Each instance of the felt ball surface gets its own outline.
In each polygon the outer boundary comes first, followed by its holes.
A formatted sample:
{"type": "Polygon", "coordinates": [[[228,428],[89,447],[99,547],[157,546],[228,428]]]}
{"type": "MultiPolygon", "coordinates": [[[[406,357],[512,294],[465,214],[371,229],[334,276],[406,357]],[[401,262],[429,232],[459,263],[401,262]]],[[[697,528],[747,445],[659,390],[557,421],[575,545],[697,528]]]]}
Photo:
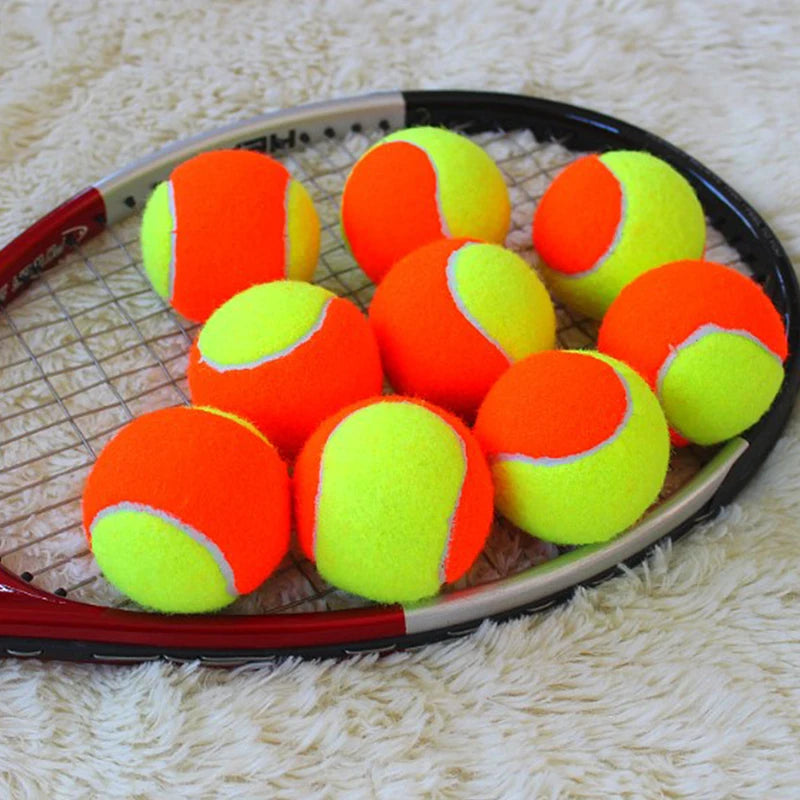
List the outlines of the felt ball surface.
{"type": "Polygon", "coordinates": [[[141,241],[144,268],[156,292],[185,317],[201,323],[220,305],[235,294],[255,284],[286,278],[310,281],[319,255],[320,226],[313,202],[302,184],[292,178],[284,165],[266,155],[244,150],[220,150],[200,154],[177,166],[166,181],[159,184],[149,199],[142,218],[141,241]]]}
{"type": "Polygon", "coordinates": [[[784,322],[763,289],[751,279],[729,267],[712,262],[689,260],[668,264],[644,274],[626,287],[611,306],[599,330],[598,349],[622,360],[638,371],[658,395],[677,440],[709,445],[729,439],[755,424],[767,412],[783,381],[783,364],[788,352],[784,322]]]}
{"type": "Polygon", "coordinates": [[[83,497],[83,525],[96,559],[106,578],[124,594],[144,607],[164,612],[193,613],[213,611],[232,603],[238,595],[254,591],[271,573],[289,549],[290,496],[287,469],[269,442],[251,424],[212,409],[180,407],[151,412],[130,422],[102,450],[88,478],[83,497]]]}
{"type": "Polygon", "coordinates": [[[378,142],[359,159],[348,176],[343,192],[341,214],[343,234],[356,261],[375,283],[380,282],[395,262],[419,246],[442,237],[470,237],[496,243],[504,242],[510,223],[510,202],[507,188],[498,167],[481,147],[465,137],[451,131],[425,126],[396,131],[378,142]]]}
{"type": "Polygon", "coordinates": [[[555,347],[555,314],[550,297],[537,275],[520,256],[498,245],[463,239],[440,239],[417,249],[400,260],[377,288],[368,315],[376,335],[386,375],[396,391],[428,400],[471,420],[491,384],[513,363],[531,353],[555,347]]]}
{"type": "Polygon", "coordinates": [[[328,582],[347,591],[382,603],[408,603],[436,594],[442,584],[458,580],[475,561],[487,538],[492,520],[492,483],[484,456],[469,430],[456,417],[421,401],[394,396],[351,406],[325,421],[307,442],[298,459],[294,474],[294,497],[299,544],[328,582]]]}
{"type": "Polygon", "coordinates": [[[533,243],[539,257],[545,279],[555,295],[571,309],[600,320],[610,304],[625,285],[645,271],[675,260],[701,258],[705,242],[705,218],[699,201],[688,181],[667,163],[643,151],[612,151],[599,155],[590,155],[577,159],[556,176],[541,199],[533,218],[533,243]]]}
{"type": "Polygon", "coordinates": [[[667,425],[658,401],[640,376],[620,361],[589,351],[545,351],[519,361],[503,374],[487,395],[479,411],[474,431],[489,460],[495,485],[497,509],[520,528],[537,537],[562,545],[576,545],[609,540],[636,522],[658,496],[666,476],[670,448],[667,425]]]}
{"type": "Polygon", "coordinates": [[[383,378],[378,348],[368,322],[355,305],[321,287],[300,281],[276,281],[251,287],[233,297],[214,312],[202,328],[190,351],[188,378],[193,403],[218,407],[250,420],[288,458],[292,458],[315,428],[327,417],[349,404],[381,393],[383,378]]]}

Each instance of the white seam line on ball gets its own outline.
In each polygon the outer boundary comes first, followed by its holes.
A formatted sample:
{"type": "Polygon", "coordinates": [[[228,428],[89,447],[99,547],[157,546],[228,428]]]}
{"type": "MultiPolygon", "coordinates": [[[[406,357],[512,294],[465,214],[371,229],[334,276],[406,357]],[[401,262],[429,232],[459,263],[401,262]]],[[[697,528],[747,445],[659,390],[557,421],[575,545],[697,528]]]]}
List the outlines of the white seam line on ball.
{"type": "Polygon", "coordinates": [[[480,323],[469,311],[457,293],[455,270],[459,254],[464,250],[476,245],[472,244],[466,244],[451,253],[448,259],[446,267],[446,275],[447,285],[450,295],[459,311],[472,326],[491,344],[497,348],[510,365],[514,361],[500,343],[485,330],[480,323]]]}
{"type": "Polygon", "coordinates": [[[438,170],[430,155],[424,147],[414,142],[399,138],[391,140],[395,142],[401,142],[415,147],[421,151],[426,157],[435,175],[436,193],[436,202],[440,225],[440,229],[443,236],[447,238],[452,236],[443,211],[441,196],[441,182],[438,170]]]}
{"type": "Polygon", "coordinates": [[[460,446],[462,456],[464,471],[463,476],[454,507],[448,519],[448,531],[439,565],[438,573],[440,585],[446,583],[446,567],[453,539],[456,517],[459,510],[464,488],[466,483],[469,466],[467,454],[466,444],[461,436],[453,428],[453,432],[457,438],[460,446]]]}
{"type": "Polygon", "coordinates": [[[174,287],[176,275],[176,261],[177,231],[178,227],[176,206],[173,186],[171,180],[167,180],[168,203],[172,226],[170,233],[171,250],[168,268],[168,299],[171,304],[174,294],[174,287]]]}
{"type": "Polygon", "coordinates": [[[232,364],[224,364],[211,359],[200,350],[200,361],[208,365],[217,371],[223,372],[252,369],[272,361],[285,357],[311,339],[323,327],[328,308],[335,297],[325,301],[325,302],[315,323],[304,335],[288,346],[280,350],[251,361],[232,364]]]}
{"type": "Polygon", "coordinates": [[[680,352],[698,342],[706,336],[715,333],[725,333],[741,337],[752,342],[777,361],[779,365],[783,365],[780,357],[769,348],[757,337],[745,329],[726,328],[712,323],[708,323],[700,326],[676,346],[670,346],[670,353],[660,367],[657,375],[656,390],[659,401],[662,401],[663,383],[670,368],[680,352]]]}
{"type": "Polygon", "coordinates": [[[555,466],[571,464],[579,460],[593,455],[603,448],[611,444],[620,436],[627,425],[633,412],[633,407],[629,385],[623,375],[615,370],[614,371],[624,387],[626,398],[626,410],[622,419],[611,435],[596,445],[582,452],[567,456],[557,457],[544,456],[540,457],[534,457],[519,453],[498,453],[490,460],[494,463],[510,461],[526,463],[535,466],[555,466]]]}
{"type": "Polygon", "coordinates": [[[159,509],[143,504],[125,501],[102,509],[93,519],[90,526],[90,534],[93,534],[94,526],[103,518],[119,511],[132,511],[150,514],[157,517],[175,527],[204,548],[212,558],[223,576],[228,594],[233,597],[238,597],[239,593],[236,587],[233,570],[218,545],[201,532],[183,521],[159,509]]]}
{"type": "Polygon", "coordinates": [[[619,186],[621,194],[620,213],[620,219],[611,242],[605,252],[596,260],[592,266],[587,269],[580,272],[572,273],[559,273],[559,277],[565,278],[569,280],[578,280],[595,273],[601,269],[607,261],[614,253],[620,241],[625,224],[627,211],[628,202],[625,188],[622,182],[608,165],[601,161],[603,165],[613,176],[619,186]]]}

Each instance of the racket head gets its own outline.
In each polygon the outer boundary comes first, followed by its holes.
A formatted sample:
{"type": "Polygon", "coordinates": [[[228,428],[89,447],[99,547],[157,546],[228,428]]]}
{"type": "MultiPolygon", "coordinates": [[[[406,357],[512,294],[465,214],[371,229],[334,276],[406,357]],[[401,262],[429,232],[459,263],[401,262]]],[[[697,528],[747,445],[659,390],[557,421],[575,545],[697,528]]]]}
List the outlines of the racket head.
{"type": "MultiPolygon", "coordinates": [[[[383,93],[270,114],[180,142],[118,172],[92,186],[32,226],[0,252],[0,304],[9,306],[44,289],[68,325],[76,327],[70,309],[40,276],[63,259],[99,264],[92,244],[109,236],[128,262],[137,265],[134,219],[157,182],[167,177],[173,166],[200,151],[222,147],[242,147],[285,158],[296,171],[305,173],[304,154],[321,152],[323,165],[310,182],[324,202],[323,225],[335,254],[322,255],[328,269],[320,282],[365,306],[371,290],[351,261],[343,261],[335,210],[346,170],[367,144],[389,131],[416,124],[439,125],[467,133],[498,153],[504,140],[510,153],[524,141],[535,164],[547,159],[543,148],[552,142],[575,153],[612,149],[645,149],[669,162],[693,184],[713,227],[772,299],[786,323],[790,350],[783,387],[771,409],[754,428],[715,451],[700,453],[690,467],[696,474],[635,527],[610,543],[560,552],[533,547],[528,567],[495,577],[479,576],[474,582],[414,607],[365,607],[280,613],[231,614],[198,618],[172,617],[76,602],[70,589],[61,597],[37,586],[32,572],[3,570],[0,605],[9,611],[0,626],[0,648],[12,655],[119,661],[164,657],[227,664],[285,655],[322,656],[414,646],[471,630],[485,619],[501,619],[550,606],[571,595],[577,586],[596,583],[615,573],[621,564],[634,565],[663,537],[677,538],[714,513],[740,491],[772,448],[789,416],[798,388],[798,290],[794,270],[776,237],[754,210],[724,182],[688,155],[652,134],[596,112],[541,99],[501,94],[451,91],[383,93]]],[[[535,199],[525,180],[537,179],[539,192],[555,171],[551,163],[537,176],[514,175],[508,163],[505,169],[508,179],[531,203],[535,199]]],[[[12,326],[7,338],[19,339],[43,381],[53,383],[26,335],[12,326]]],[[[95,266],[89,279],[105,286],[123,310],[124,287],[110,286],[113,275],[95,266]]],[[[186,402],[186,393],[162,357],[156,365],[177,391],[163,403],[186,402]]],[[[573,319],[565,329],[589,344],[597,328],[573,319]]],[[[322,599],[326,590],[306,564],[294,563],[322,599]]],[[[56,404],[71,421],[68,402],[53,389],[56,404]]],[[[186,347],[195,329],[178,320],[186,347]]],[[[134,310],[122,322],[140,330],[134,310]]],[[[83,434],[81,444],[94,456],[93,442],[83,434]]],[[[533,210],[523,203],[516,210],[524,217],[533,210]]],[[[26,431],[17,442],[33,435],[26,431]]]]}

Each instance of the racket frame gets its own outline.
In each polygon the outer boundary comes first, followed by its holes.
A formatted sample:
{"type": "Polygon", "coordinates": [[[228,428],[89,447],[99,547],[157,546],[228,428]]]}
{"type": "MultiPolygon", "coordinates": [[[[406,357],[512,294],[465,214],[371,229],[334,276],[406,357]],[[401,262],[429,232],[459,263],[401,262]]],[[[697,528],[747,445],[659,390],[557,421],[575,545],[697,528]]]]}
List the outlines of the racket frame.
{"type": "Polygon", "coordinates": [[[580,547],[508,578],[449,593],[411,607],[385,606],[337,611],[267,615],[171,616],[93,606],[53,595],[35,587],[0,566],[0,655],[71,660],[123,662],[164,658],[176,661],[201,660],[209,664],[230,665],[289,655],[320,657],[411,647],[473,630],[486,619],[498,620],[546,608],[571,596],[578,586],[593,585],[642,560],[665,536],[676,540],[700,522],[712,518],[749,481],[776,442],[789,417],[800,383],[800,295],[794,270],[777,238],[754,209],[710,170],[674,146],[648,132],[597,112],[543,99],[496,93],[453,91],[382,92],[271,113],[178,142],[97,182],[52,211],[0,250],[0,306],[10,302],[75,245],[82,244],[143,206],[154,186],[167,177],[175,165],[202,151],[233,147],[277,154],[363,129],[393,130],[412,125],[441,125],[467,133],[528,128],[539,141],[560,140],[574,150],[644,149],[672,164],[692,183],[712,224],[738,252],[775,303],[786,325],[790,349],[783,386],[770,411],[751,430],[727,443],[691,481],[637,525],[610,543],[580,547]]]}

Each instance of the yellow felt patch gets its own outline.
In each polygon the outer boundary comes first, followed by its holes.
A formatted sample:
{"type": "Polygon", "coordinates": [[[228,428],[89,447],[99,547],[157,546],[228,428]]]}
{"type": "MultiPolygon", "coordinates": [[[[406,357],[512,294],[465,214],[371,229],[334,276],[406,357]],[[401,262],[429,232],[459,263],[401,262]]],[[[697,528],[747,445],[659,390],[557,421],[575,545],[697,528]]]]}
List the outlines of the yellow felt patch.
{"type": "Polygon", "coordinates": [[[670,425],[684,437],[699,444],[706,445],[724,441],[742,432],[757,422],[769,408],[781,386],[784,372],[780,359],[751,338],[734,332],[716,331],[707,334],[677,352],[667,366],[659,382],[659,395],[670,425]]]}
{"type": "Polygon", "coordinates": [[[304,186],[296,180],[290,180],[287,187],[286,209],[287,221],[287,251],[288,255],[286,273],[288,279],[310,281],[316,268],[320,245],[320,228],[319,219],[312,200],[304,186]]]}
{"type": "Polygon", "coordinates": [[[424,126],[401,130],[386,137],[381,142],[402,141],[419,146],[428,154],[437,176],[438,205],[449,236],[478,238],[490,242],[500,243],[504,241],[510,225],[510,203],[508,190],[500,170],[488,154],[479,146],[466,137],[448,130],[424,126]]]}
{"type": "Polygon", "coordinates": [[[622,222],[610,250],[593,271],[572,276],[545,269],[545,274],[555,293],[568,305],[579,312],[599,320],[622,288],[643,272],[673,261],[701,258],[704,249],[706,228],[704,214],[698,199],[688,181],[667,163],[647,153],[638,151],[615,151],[600,155],[600,160],[619,181],[623,194],[622,222]]]}
{"type": "Polygon", "coordinates": [[[393,402],[368,405],[347,416],[329,436],[322,453],[315,534],[315,560],[322,576],[340,588],[380,602],[411,602],[437,593],[440,586],[440,569],[454,514],[466,472],[464,445],[454,430],[436,414],[417,404],[393,402]]]}
{"type": "Polygon", "coordinates": [[[236,295],[217,309],[206,322],[198,336],[198,346],[202,357],[215,364],[229,366],[248,365],[268,357],[275,356],[294,347],[311,336],[321,323],[325,306],[336,296],[324,288],[301,281],[274,281],[269,283],[256,285],[236,295]]]}
{"type": "Polygon", "coordinates": [[[457,305],[466,312],[467,318],[514,362],[534,352],[553,348],[555,344],[555,312],[548,293],[538,276],[518,254],[497,245],[475,243],[463,246],[452,256],[453,260],[448,268],[450,287],[454,292],[457,305]]]}
{"type": "Polygon", "coordinates": [[[148,200],[143,213],[141,229],[141,248],[144,269],[155,291],[163,298],[169,300],[170,296],[170,264],[173,256],[172,235],[175,225],[170,207],[169,190],[169,183],[165,181],[158,184],[148,200]]]}
{"type": "Polygon", "coordinates": [[[628,388],[632,409],[624,427],[616,437],[585,455],[553,461],[499,458],[492,463],[497,506],[501,513],[521,528],[542,539],[565,545],[575,545],[608,540],[635,523],[658,496],[666,475],[670,446],[666,421],[656,398],[645,383],[633,370],[612,359],[598,355],[601,359],[611,364],[624,379],[628,388]]]}
{"type": "Polygon", "coordinates": [[[120,509],[99,517],[91,528],[92,550],[105,577],[124,594],[142,606],[168,613],[198,613],[214,611],[230,604],[237,597],[228,592],[228,582],[213,555],[199,542],[192,538],[178,526],[155,514],[144,511],[120,509]]]}

